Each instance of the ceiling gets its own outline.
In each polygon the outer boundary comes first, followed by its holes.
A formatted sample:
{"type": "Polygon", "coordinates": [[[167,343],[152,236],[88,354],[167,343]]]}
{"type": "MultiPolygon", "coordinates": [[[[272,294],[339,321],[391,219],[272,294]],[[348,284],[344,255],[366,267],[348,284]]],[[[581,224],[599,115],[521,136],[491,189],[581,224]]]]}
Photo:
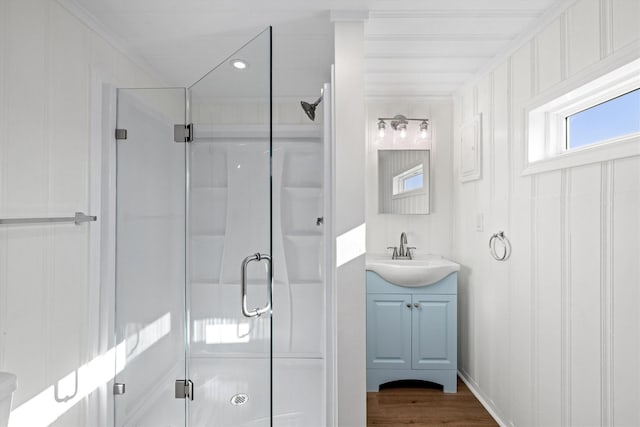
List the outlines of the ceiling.
{"type": "MultiPolygon", "coordinates": [[[[333,54],[333,37],[329,11],[369,10],[369,18],[365,25],[365,92],[368,97],[409,97],[448,96],[490,63],[492,59],[510,47],[564,0],[228,0],[58,0],[66,7],[80,13],[104,34],[155,72],[168,85],[189,86],[269,25],[273,26],[274,95],[283,96],[316,96],[323,82],[328,81],[333,54]]],[[[265,67],[264,63],[253,65],[254,71],[265,67]]]]}

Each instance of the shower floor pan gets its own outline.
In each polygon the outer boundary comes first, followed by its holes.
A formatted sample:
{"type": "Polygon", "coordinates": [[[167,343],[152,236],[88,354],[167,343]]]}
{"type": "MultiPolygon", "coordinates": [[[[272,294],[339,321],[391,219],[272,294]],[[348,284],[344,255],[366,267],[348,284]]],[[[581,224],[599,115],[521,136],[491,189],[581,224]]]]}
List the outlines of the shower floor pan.
{"type": "MultiPolygon", "coordinates": [[[[192,360],[191,368],[195,399],[189,403],[190,427],[248,427],[269,426],[269,389],[268,360],[245,358],[230,359],[205,357],[192,360]]],[[[325,425],[325,407],[322,359],[296,359],[282,358],[273,360],[273,396],[274,426],[283,427],[320,427],[325,425]]],[[[178,405],[170,407],[159,401],[147,406],[145,413],[126,423],[127,426],[147,427],[172,426],[167,420],[181,420],[181,414],[169,414],[168,411],[179,409],[178,405]]],[[[173,392],[172,388],[168,387],[166,392],[173,392]]]]}

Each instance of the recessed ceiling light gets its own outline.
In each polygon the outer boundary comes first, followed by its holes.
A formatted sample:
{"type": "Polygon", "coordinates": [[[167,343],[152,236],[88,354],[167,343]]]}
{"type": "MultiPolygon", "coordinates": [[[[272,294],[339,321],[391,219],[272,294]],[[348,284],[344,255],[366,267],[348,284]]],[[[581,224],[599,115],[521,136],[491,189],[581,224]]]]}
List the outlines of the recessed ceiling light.
{"type": "Polygon", "coordinates": [[[240,59],[234,59],[231,61],[231,65],[235,68],[241,70],[246,69],[248,66],[247,62],[244,61],[240,59]]]}

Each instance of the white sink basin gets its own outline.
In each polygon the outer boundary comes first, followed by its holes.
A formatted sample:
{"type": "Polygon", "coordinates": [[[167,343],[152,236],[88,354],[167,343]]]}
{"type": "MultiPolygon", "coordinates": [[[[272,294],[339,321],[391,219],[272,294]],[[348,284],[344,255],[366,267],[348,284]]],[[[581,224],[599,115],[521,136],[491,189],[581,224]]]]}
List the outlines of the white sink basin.
{"type": "Polygon", "coordinates": [[[432,255],[418,256],[411,260],[392,260],[389,255],[383,256],[367,255],[366,260],[366,269],[376,273],[387,281],[401,286],[410,287],[417,287],[430,285],[435,283],[452,273],[460,270],[460,265],[456,263],[441,257],[432,255]]]}

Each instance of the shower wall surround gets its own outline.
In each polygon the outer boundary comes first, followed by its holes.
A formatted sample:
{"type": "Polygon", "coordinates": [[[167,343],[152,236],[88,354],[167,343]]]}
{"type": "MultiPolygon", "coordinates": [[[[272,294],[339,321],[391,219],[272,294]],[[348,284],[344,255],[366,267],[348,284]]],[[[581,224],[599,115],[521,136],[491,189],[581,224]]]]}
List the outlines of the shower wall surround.
{"type": "MultiPolygon", "coordinates": [[[[274,99],[274,133],[271,163],[272,191],[272,215],[264,208],[269,206],[269,182],[249,182],[241,171],[248,168],[256,176],[269,176],[269,152],[265,150],[264,138],[269,108],[263,104],[242,102],[219,105],[206,99],[202,104],[196,99],[192,106],[193,121],[200,123],[195,143],[191,145],[190,206],[190,262],[192,362],[199,372],[212,372],[220,398],[213,401],[226,406],[225,386],[229,396],[238,390],[261,389],[257,383],[270,376],[256,358],[264,357],[265,340],[271,335],[273,342],[273,422],[319,427],[325,425],[325,319],[324,224],[317,219],[324,215],[323,163],[324,147],[320,124],[311,124],[300,108],[298,100],[274,99]],[[256,252],[271,253],[273,261],[273,316],[250,320],[241,315],[240,261],[256,252]],[[267,241],[247,254],[245,242],[262,230],[268,230],[270,220],[272,229],[272,253],[267,241]],[[262,223],[254,219],[250,228],[242,218],[257,209],[265,209],[262,223]],[[234,372],[235,378],[222,372],[234,372]]],[[[248,308],[262,306],[268,300],[264,263],[250,263],[248,271],[248,308]]],[[[233,411],[222,408],[232,416],[221,424],[245,425],[255,412],[250,406],[233,411]]],[[[201,414],[208,409],[193,401],[194,414],[201,414]]],[[[250,396],[255,405],[268,405],[260,396],[250,396]]],[[[318,109],[316,121],[322,122],[322,111],[318,109]]]]}
{"type": "MultiPolygon", "coordinates": [[[[324,292],[323,281],[323,227],[316,225],[317,218],[323,215],[322,162],[322,146],[318,128],[315,128],[317,136],[275,138],[273,157],[273,231],[274,317],[273,321],[274,357],[323,357],[324,292]]],[[[240,274],[239,261],[248,255],[235,249],[234,241],[254,232],[242,220],[243,213],[256,208],[249,203],[248,192],[255,191],[263,197],[269,197],[255,183],[245,182],[234,171],[240,168],[268,168],[263,147],[252,143],[250,137],[243,145],[226,143],[224,137],[214,142],[192,145],[191,205],[191,283],[194,297],[191,302],[194,334],[203,334],[203,338],[193,352],[214,355],[220,344],[227,344],[236,348],[235,353],[251,353],[250,345],[242,346],[243,337],[237,336],[227,343],[215,342],[207,343],[204,335],[211,312],[210,301],[223,301],[217,307],[214,321],[224,321],[240,330],[247,322],[240,313],[240,274]],[[200,163],[214,167],[199,167],[200,163]]],[[[257,306],[266,299],[265,272],[257,268],[250,275],[249,307],[257,306]]],[[[249,343],[255,343],[261,330],[251,330],[249,343]]],[[[269,247],[256,247],[255,252],[269,253],[269,247]]],[[[264,227],[268,228],[269,215],[266,211],[264,227]]],[[[259,206],[269,206],[267,201],[259,206]]]]}

